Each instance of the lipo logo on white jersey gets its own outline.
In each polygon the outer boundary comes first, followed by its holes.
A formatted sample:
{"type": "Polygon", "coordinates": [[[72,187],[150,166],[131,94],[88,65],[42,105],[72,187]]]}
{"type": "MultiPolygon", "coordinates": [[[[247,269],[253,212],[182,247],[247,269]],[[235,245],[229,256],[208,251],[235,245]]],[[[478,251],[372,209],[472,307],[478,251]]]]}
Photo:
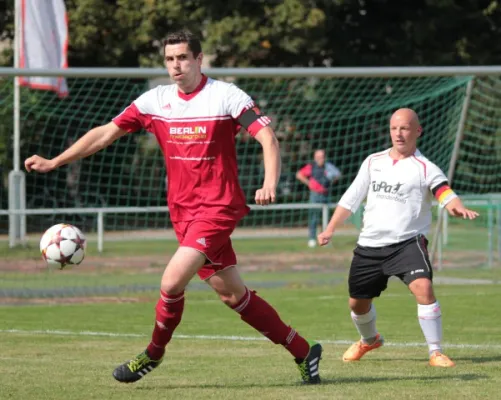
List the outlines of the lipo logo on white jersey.
{"type": "Polygon", "coordinates": [[[373,191],[376,195],[376,198],[396,201],[405,204],[407,201],[405,197],[404,198],[404,193],[400,191],[404,184],[399,182],[395,184],[390,184],[385,181],[376,182],[378,181],[371,181],[373,191]]]}
{"type": "Polygon", "coordinates": [[[170,126],[169,129],[169,133],[173,139],[178,140],[186,140],[207,139],[207,126],[184,126],[180,127],[170,126]]]}

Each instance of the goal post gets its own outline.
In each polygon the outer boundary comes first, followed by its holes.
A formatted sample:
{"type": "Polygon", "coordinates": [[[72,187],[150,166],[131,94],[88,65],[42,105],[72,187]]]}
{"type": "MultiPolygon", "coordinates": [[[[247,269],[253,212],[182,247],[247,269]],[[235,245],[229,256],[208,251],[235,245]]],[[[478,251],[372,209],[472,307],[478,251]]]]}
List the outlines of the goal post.
{"type": "MultiPolygon", "coordinates": [[[[340,169],[343,175],[330,191],[331,202],[335,204],[355,176],[362,161],[369,154],[390,146],[388,118],[396,108],[413,107],[420,116],[425,133],[418,145],[424,154],[446,172],[454,170],[452,183],[457,193],[482,196],[501,192],[500,180],[492,177],[501,175],[500,134],[497,129],[501,124],[500,81],[501,67],[488,67],[337,68],[310,68],[208,69],[203,71],[209,76],[233,82],[249,93],[273,120],[273,126],[281,144],[283,171],[279,187],[279,204],[273,209],[254,209],[242,222],[239,230],[266,231],[273,235],[305,235],[309,212],[308,189],[295,179],[295,173],[312,159],[313,149],[324,148],[328,159],[340,169]],[[458,128],[463,125],[462,141],[458,142],[458,128]],[[470,98],[470,106],[465,108],[466,98],[470,98]]],[[[145,131],[122,138],[109,148],[80,162],[62,168],[48,175],[30,174],[26,175],[26,210],[26,232],[36,233],[62,218],[90,232],[161,230],[171,229],[166,211],[138,212],[134,209],[165,207],[165,174],[162,157],[154,137],[145,131]],[[36,210],[84,209],[121,210],[118,212],[51,214],[36,215],[36,210]]],[[[0,138],[7,138],[5,148],[0,143],[0,158],[7,173],[13,144],[10,139],[12,112],[12,80],[15,75],[66,76],[69,86],[69,96],[62,100],[52,93],[21,88],[21,159],[35,153],[51,157],[59,153],[90,128],[107,122],[138,96],[166,77],[166,71],[158,69],[70,68],[66,70],[27,70],[0,68],[0,138]]],[[[263,176],[261,150],[258,143],[242,132],[236,140],[240,180],[250,205],[263,176]]],[[[9,214],[2,213],[0,227],[7,230],[9,214]]],[[[354,232],[361,221],[358,215],[351,220],[354,232]]],[[[449,219],[448,234],[454,238],[454,225],[449,219]]],[[[0,192],[2,211],[8,210],[0,192]]],[[[480,227],[480,232],[489,227],[487,221],[480,227]]],[[[447,255],[447,243],[442,254],[447,255]]],[[[440,226],[433,231],[440,232],[440,226]]]]}
{"type": "MultiPolygon", "coordinates": [[[[474,79],[471,79],[467,84],[466,91],[464,99],[455,139],[447,173],[448,182],[453,183],[454,173],[456,168],[460,147],[464,134],[466,122],[474,84],[474,79]]],[[[436,250],[438,245],[442,245],[441,238],[445,238],[447,241],[447,236],[441,236],[441,233],[445,231],[443,224],[447,224],[448,220],[445,209],[439,209],[430,251],[431,257],[431,262],[433,263],[437,254],[436,250]]],[[[442,270],[442,263],[439,261],[439,270],[442,270]]]]}

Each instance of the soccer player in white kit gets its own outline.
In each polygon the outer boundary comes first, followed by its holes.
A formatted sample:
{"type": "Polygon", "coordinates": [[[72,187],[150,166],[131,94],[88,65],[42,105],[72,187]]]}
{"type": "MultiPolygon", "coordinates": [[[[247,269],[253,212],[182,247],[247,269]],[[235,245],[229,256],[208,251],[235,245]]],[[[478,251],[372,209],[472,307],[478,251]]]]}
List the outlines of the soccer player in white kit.
{"type": "Polygon", "coordinates": [[[451,189],[443,172],[417,150],[417,140],[423,132],[416,114],[412,109],[403,108],[396,111],[390,119],[391,148],[368,156],[363,163],[354,181],[342,197],[326,229],[316,237],[321,246],[328,244],[336,229],[366,200],[362,229],[355,249],[349,274],[349,285],[351,317],[362,339],[349,347],[343,356],[343,361],[357,361],[366,353],[383,345],[384,340],[376,328],[376,311],[372,300],[386,289],[389,276],[396,276],[404,282],[415,296],[418,306],[418,319],[429,349],[429,365],[437,367],[451,367],[456,364],[441,352],[442,335],[441,308],[434,294],[432,283],[433,273],[427,250],[428,241],[425,236],[429,231],[432,220],[432,203],[433,197],[453,216],[471,220],[478,216],[477,212],[465,208],[460,199],[451,189]]]}

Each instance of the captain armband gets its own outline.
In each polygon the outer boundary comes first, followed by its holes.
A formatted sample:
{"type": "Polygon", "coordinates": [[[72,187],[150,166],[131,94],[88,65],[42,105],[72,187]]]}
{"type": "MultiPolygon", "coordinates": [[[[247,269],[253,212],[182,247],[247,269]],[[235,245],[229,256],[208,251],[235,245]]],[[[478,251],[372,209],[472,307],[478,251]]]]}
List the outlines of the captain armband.
{"type": "Polygon", "coordinates": [[[238,121],[244,128],[248,130],[256,121],[259,121],[261,126],[266,126],[270,122],[269,118],[261,114],[261,112],[257,106],[253,106],[255,107],[249,109],[244,112],[238,117],[238,121]]]}
{"type": "Polygon", "coordinates": [[[455,198],[458,197],[448,184],[448,182],[442,182],[442,183],[438,185],[434,188],[432,190],[433,195],[434,195],[438,202],[440,207],[444,207],[451,201],[455,198]]]}

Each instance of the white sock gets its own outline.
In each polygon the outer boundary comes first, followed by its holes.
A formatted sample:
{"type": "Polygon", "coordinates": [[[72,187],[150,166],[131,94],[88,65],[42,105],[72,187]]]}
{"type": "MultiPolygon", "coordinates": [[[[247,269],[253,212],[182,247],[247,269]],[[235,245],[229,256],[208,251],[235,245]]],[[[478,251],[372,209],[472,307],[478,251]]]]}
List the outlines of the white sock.
{"type": "Polygon", "coordinates": [[[441,351],[442,331],[441,309],[437,300],[435,303],[427,305],[418,304],[418,317],[421,328],[427,342],[430,354],[434,351],[441,351]]]}
{"type": "Polygon", "coordinates": [[[352,310],[351,317],[358,331],[361,336],[363,342],[367,343],[371,343],[378,333],[376,327],[376,312],[375,307],[372,303],[370,311],[368,313],[360,315],[355,314],[352,310]]]}

